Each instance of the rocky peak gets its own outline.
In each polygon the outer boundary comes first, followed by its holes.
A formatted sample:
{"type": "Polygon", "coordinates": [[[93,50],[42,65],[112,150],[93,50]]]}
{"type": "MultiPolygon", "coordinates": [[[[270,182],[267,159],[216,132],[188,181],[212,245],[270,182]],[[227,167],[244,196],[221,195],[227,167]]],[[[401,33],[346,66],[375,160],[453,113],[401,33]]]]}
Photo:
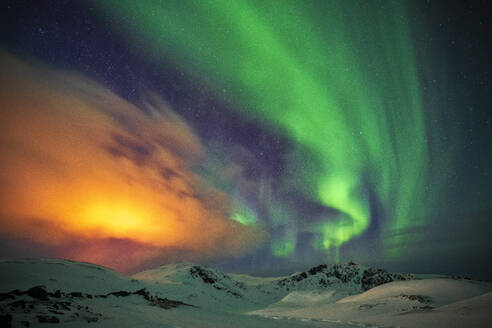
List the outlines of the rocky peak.
{"type": "Polygon", "coordinates": [[[191,277],[195,279],[199,279],[205,283],[210,285],[217,290],[223,291],[235,297],[239,298],[243,297],[240,290],[246,290],[246,288],[243,284],[232,279],[225,274],[217,270],[211,268],[195,265],[189,268],[189,273],[191,277]]]}
{"type": "Polygon", "coordinates": [[[313,267],[308,270],[277,281],[278,288],[285,288],[287,291],[292,290],[310,288],[326,288],[335,285],[342,285],[351,286],[357,290],[364,291],[382,284],[398,280],[405,280],[414,279],[414,276],[410,274],[390,273],[387,270],[369,267],[365,267],[355,262],[350,262],[331,265],[323,264],[313,267]]]}

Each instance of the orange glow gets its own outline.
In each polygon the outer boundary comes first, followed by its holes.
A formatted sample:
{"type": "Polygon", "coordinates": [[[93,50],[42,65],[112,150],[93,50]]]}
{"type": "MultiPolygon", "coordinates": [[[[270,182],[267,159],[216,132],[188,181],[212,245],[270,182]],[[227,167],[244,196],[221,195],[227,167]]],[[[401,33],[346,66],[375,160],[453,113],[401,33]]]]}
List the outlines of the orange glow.
{"type": "Polygon", "coordinates": [[[116,235],[124,236],[127,231],[137,231],[141,233],[148,232],[148,228],[150,225],[148,223],[149,217],[145,210],[132,207],[127,204],[105,204],[104,203],[87,206],[84,212],[81,216],[83,226],[94,228],[106,229],[112,232],[116,235]]]}
{"type": "Polygon", "coordinates": [[[138,244],[139,250],[129,257],[133,264],[126,263],[125,270],[177,249],[200,257],[242,253],[264,237],[264,233],[252,227],[244,227],[228,219],[228,196],[195,174],[190,168],[206,157],[205,149],[190,127],[159,98],[150,94],[145,103],[145,112],[118,97],[95,82],[78,75],[29,66],[5,54],[1,54],[0,99],[0,153],[0,234],[12,238],[28,239],[33,242],[60,248],[64,245],[71,245],[76,241],[87,244],[97,243],[106,249],[82,246],[71,252],[67,246],[63,256],[121,267],[113,259],[115,252],[107,249],[121,246],[121,240],[127,240],[130,245],[138,244]]]}

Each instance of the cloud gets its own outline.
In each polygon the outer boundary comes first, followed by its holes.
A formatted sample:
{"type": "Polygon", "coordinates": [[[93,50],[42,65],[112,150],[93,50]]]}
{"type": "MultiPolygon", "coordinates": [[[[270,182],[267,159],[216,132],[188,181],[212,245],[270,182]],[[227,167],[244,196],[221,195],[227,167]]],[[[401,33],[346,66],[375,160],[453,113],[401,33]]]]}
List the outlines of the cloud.
{"type": "Polygon", "coordinates": [[[138,109],[99,84],[78,74],[50,69],[37,64],[27,64],[4,52],[0,56],[1,75],[0,80],[0,235],[5,239],[42,245],[52,250],[57,255],[109,265],[118,270],[131,271],[153,261],[175,260],[174,254],[187,254],[187,259],[195,259],[235,255],[245,253],[266,236],[256,227],[247,227],[231,220],[229,195],[204,178],[196,174],[192,168],[207,160],[207,151],[190,126],[153,92],[147,92],[138,109]],[[125,253],[123,262],[114,261],[115,254],[125,253]]]}

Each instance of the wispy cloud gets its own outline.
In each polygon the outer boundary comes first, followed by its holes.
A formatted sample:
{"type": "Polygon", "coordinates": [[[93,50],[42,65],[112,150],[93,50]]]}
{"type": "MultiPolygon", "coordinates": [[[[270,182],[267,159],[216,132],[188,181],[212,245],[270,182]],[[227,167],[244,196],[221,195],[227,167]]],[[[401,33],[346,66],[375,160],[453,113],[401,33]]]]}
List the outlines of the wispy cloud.
{"type": "Polygon", "coordinates": [[[130,271],[154,261],[177,260],[173,254],[186,254],[187,260],[244,253],[265,236],[256,227],[244,226],[230,219],[229,195],[194,172],[192,167],[207,159],[207,151],[190,126],[154,93],[148,92],[142,100],[142,108],[137,108],[94,81],[74,73],[53,70],[34,63],[23,62],[3,52],[0,57],[2,74],[0,78],[0,155],[0,233],[2,238],[43,245],[53,250],[53,254],[75,259],[92,261],[124,271],[130,271]]]}

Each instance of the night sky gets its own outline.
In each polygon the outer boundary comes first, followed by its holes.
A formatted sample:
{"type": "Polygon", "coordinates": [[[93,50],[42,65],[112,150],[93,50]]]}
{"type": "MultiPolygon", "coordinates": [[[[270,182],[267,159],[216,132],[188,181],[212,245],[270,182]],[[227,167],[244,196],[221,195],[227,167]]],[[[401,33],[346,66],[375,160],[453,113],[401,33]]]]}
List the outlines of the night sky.
{"type": "Polygon", "coordinates": [[[263,275],[284,274],[322,263],[354,261],[400,271],[455,274],[484,279],[492,279],[491,245],[492,223],[492,111],[489,104],[492,91],[492,20],[487,1],[147,1],[112,0],[104,1],[8,1],[1,4],[0,93],[0,257],[60,257],[97,263],[128,273],[175,261],[191,261],[220,267],[225,270],[263,275]]]}

